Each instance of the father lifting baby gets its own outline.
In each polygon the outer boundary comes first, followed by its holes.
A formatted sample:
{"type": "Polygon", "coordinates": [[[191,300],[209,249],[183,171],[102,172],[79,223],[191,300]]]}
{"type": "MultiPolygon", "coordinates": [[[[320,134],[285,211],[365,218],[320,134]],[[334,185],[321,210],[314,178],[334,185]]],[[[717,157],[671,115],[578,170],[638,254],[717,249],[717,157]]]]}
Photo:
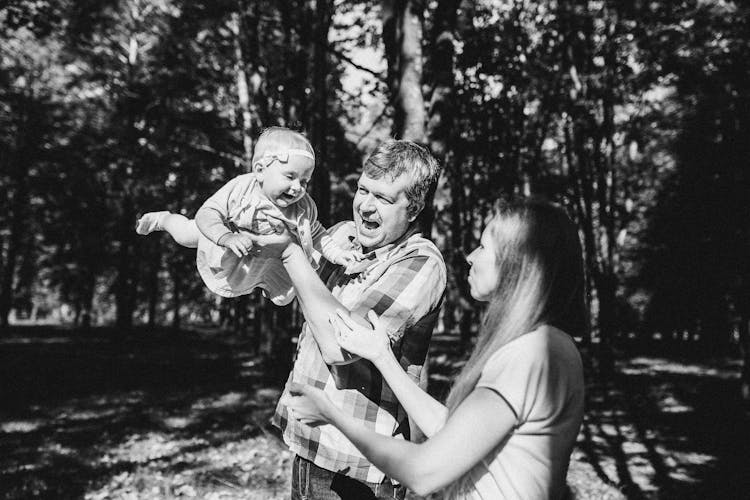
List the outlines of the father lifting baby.
{"type": "Polygon", "coordinates": [[[405,488],[394,483],[365,459],[344,435],[332,426],[311,427],[292,417],[288,407],[290,383],[308,384],[323,389],[336,405],[378,433],[410,439],[407,415],[373,364],[340,349],[328,316],[343,308],[356,321],[365,323],[368,312],[373,311],[386,325],[393,350],[403,369],[418,382],[446,284],[445,264],[439,250],[419,233],[416,219],[424,207],[426,194],[439,175],[438,163],[425,149],[409,141],[386,141],[376,148],[365,162],[353,202],[353,221],[340,223],[329,230],[332,237],[340,246],[351,242],[363,255],[347,266],[326,262],[315,271],[304,250],[288,231],[280,235],[251,236],[263,256],[280,258],[294,286],[305,320],[299,339],[295,363],[274,417],[274,424],[281,429],[285,442],[296,455],[292,467],[292,499],[329,499],[404,498],[405,488]]]}
{"type": "Polygon", "coordinates": [[[311,385],[324,390],[336,406],[380,434],[405,439],[412,437],[406,413],[374,365],[341,349],[328,318],[339,310],[366,326],[368,314],[376,314],[387,329],[395,359],[415,382],[419,381],[446,284],[446,268],[439,250],[419,233],[417,220],[428,192],[437,181],[440,167],[428,151],[413,142],[389,140],[379,145],[366,160],[353,202],[353,221],[342,222],[326,231],[316,219],[315,203],[304,192],[314,167],[314,153],[306,137],[278,126],[263,133],[256,146],[252,172],[234,179],[209,199],[193,221],[169,212],[153,212],[143,215],[136,229],[141,234],[166,230],[179,244],[198,249],[197,266],[206,285],[217,294],[230,297],[246,294],[259,286],[275,304],[287,304],[296,295],[305,319],[299,338],[295,363],[273,418],[294,455],[291,499],[332,499],[405,498],[405,487],[395,484],[373,465],[332,425],[312,427],[295,419],[288,408],[290,383],[311,385]]]}

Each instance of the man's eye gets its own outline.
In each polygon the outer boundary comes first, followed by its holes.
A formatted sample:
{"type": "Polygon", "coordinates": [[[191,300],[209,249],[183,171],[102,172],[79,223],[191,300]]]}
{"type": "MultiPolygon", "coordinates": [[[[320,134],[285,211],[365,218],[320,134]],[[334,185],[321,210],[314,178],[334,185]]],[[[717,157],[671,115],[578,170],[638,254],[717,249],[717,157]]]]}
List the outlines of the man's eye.
{"type": "Polygon", "coordinates": [[[365,194],[367,193],[367,190],[364,188],[360,186],[358,188],[358,192],[365,194]]]}

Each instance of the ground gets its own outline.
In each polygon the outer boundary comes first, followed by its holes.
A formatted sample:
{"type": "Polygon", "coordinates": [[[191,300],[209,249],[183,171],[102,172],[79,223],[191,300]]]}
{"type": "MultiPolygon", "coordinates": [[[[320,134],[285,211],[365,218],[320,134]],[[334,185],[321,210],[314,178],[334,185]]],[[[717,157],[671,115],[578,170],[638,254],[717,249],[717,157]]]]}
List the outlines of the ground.
{"type": "MultiPolygon", "coordinates": [[[[76,331],[40,327],[14,329],[0,340],[0,493],[1,498],[97,499],[186,498],[223,499],[288,499],[291,456],[268,422],[279,394],[279,385],[253,355],[249,340],[214,332],[144,332],[124,337],[113,330],[76,331]]],[[[576,499],[665,498],[746,498],[750,487],[750,417],[739,401],[738,365],[729,359],[703,364],[678,359],[632,356],[619,363],[616,379],[606,386],[589,379],[586,417],[571,463],[568,482],[576,499]]],[[[433,381],[438,387],[446,378],[447,355],[437,353],[433,381]]]]}

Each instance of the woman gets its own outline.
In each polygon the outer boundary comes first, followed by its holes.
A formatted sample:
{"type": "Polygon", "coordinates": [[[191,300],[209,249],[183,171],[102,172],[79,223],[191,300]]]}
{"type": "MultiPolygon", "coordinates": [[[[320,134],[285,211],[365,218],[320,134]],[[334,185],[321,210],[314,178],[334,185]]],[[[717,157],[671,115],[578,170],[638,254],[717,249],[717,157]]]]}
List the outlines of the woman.
{"type": "Polygon", "coordinates": [[[445,488],[447,498],[495,499],[502,498],[540,499],[563,497],[567,467],[583,415],[584,388],[581,358],[569,334],[583,335],[587,322],[581,248],[575,226],[560,208],[546,202],[526,201],[501,208],[483,231],[479,246],[466,258],[471,267],[468,279],[474,299],[489,303],[474,351],[458,377],[444,408],[412,382],[394,359],[386,333],[374,315],[370,317],[375,330],[357,325],[342,313],[331,322],[339,331],[340,346],[375,363],[415,424],[430,438],[421,443],[399,441],[365,428],[333,406],[324,392],[311,386],[295,385],[292,391],[295,417],[308,422],[329,423],[338,428],[374,465],[421,496],[445,488]]]}

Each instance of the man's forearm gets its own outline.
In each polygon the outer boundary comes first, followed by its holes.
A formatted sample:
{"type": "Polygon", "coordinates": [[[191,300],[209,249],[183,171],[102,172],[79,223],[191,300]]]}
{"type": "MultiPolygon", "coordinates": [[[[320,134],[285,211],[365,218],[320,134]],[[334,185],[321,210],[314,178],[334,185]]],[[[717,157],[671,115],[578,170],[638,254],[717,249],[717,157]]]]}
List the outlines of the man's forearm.
{"type": "Polygon", "coordinates": [[[282,257],[285,268],[292,281],[305,318],[318,345],[325,362],[329,364],[346,364],[359,359],[340,348],[328,319],[338,309],[346,309],[332,294],[325,285],[310,264],[307,257],[301,247],[296,244],[290,244],[282,257]]]}

